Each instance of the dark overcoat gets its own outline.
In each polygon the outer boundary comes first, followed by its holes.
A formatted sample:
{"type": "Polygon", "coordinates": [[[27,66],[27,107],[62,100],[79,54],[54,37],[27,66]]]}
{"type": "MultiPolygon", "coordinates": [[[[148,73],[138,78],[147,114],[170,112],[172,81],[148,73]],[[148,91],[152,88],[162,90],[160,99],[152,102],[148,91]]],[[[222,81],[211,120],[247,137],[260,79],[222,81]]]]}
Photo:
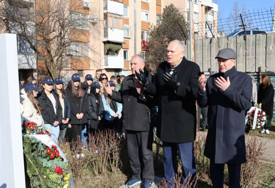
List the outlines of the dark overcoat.
{"type": "Polygon", "coordinates": [[[217,164],[233,163],[237,164],[246,163],[245,140],[245,111],[251,107],[252,87],[252,81],[250,77],[244,73],[237,71],[234,67],[224,73],[218,73],[211,76],[208,78],[206,86],[206,92],[198,94],[198,102],[201,107],[208,106],[208,124],[209,126],[204,155],[217,164]],[[230,80],[230,85],[224,92],[215,85],[216,78],[222,76],[227,80],[228,76],[230,80]]]}
{"type": "Polygon", "coordinates": [[[274,98],[274,89],[272,84],[265,86],[264,84],[260,84],[258,94],[258,103],[262,103],[262,110],[265,111],[266,114],[268,119],[272,119],[273,117],[274,98]]]}
{"type": "Polygon", "coordinates": [[[195,138],[196,126],[196,109],[195,102],[199,91],[198,80],[200,72],[199,66],[196,63],[189,61],[184,57],[179,65],[175,69],[177,77],[178,82],[180,82],[180,85],[177,91],[174,90],[168,86],[162,77],[163,74],[170,71],[170,65],[166,62],[161,63],[158,68],[156,77],[155,84],[151,83],[147,84],[146,88],[149,93],[157,98],[159,107],[157,125],[157,132],[158,136],[163,142],[178,143],[182,143],[193,142],[195,138]]]}
{"type": "Polygon", "coordinates": [[[56,112],[55,114],[54,107],[51,101],[47,96],[43,89],[39,95],[38,96],[38,101],[42,109],[42,111],[41,113],[45,124],[49,124],[53,125],[55,121],[57,121],[59,122],[59,126],[62,122],[62,107],[60,103],[58,94],[53,91],[52,94],[54,97],[56,101],[56,107],[55,105],[56,110],[56,112]]]}
{"type": "Polygon", "coordinates": [[[150,131],[150,110],[151,104],[141,99],[141,97],[138,93],[134,85],[135,79],[136,78],[132,75],[128,75],[123,81],[121,85],[121,88],[119,92],[113,91],[112,96],[108,96],[115,101],[123,104],[123,115],[122,119],[123,123],[123,127],[127,130],[134,131],[150,131]]]}
{"type": "MultiPolygon", "coordinates": [[[[66,89],[66,96],[67,96],[70,103],[71,115],[70,124],[75,124],[79,125],[86,124],[87,122],[88,115],[87,112],[88,104],[87,100],[87,96],[86,94],[81,98],[76,98],[72,93],[72,83],[69,83],[66,89]],[[82,119],[77,119],[76,114],[78,113],[83,113],[84,115],[82,119]]],[[[83,91],[84,93],[86,92],[84,91],[83,91]]]]}

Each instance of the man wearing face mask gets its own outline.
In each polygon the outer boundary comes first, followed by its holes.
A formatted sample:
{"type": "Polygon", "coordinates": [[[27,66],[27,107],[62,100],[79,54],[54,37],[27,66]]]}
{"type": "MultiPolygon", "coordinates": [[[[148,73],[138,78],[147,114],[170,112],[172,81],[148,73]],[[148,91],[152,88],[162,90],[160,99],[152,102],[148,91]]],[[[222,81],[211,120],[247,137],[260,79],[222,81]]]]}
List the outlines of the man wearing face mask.
{"type": "MultiPolygon", "coordinates": [[[[136,73],[140,70],[143,72],[145,69],[145,63],[143,57],[139,55],[134,55],[131,60],[131,66],[132,74],[126,77],[121,84],[121,88],[119,92],[112,90],[109,83],[107,86],[104,85],[106,91],[111,99],[118,102],[123,104],[123,126],[126,131],[127,145],[128,153],[130,161],[130,165],[132,170],[132,177],[126,184],[126,186],[133,187],[140,184],[142,179],[142,188],[150,188],[153,184],[154,176],[153,159],[152,144],[153,136],[152,131],[150,127],[150,109],[151,105],[147,102],[142,99],[143,94],[143,90],[142,85],[138,79],[136,73]]],[[[144,74],[147,80],[149,75],[144,74]]]]}
{"type": "Polygon", "coordinates": [[[199,67],[196,63],[189,61],[185,58],[184,44],[177,40],[170,42],[167,48],[167,61],[160,64],[157,71],[155,84],[146,82],[143,78],[143,74],[138,74],[139,79],[143,82],[147,92],[154,96],[158,101],[159,112],[157,123],[157,134],[163,143],[164,171],[168,188],[175,186],[177,170],[177,163],[178,165],[177,157],[178,153],[182,163],[183,174],[182,183],[189,174],[191,174],[193,179],[196,174],[193,143],[195,139],[196,127],[196,108],[195,101],[197,97],[199,89],[198,82],[200,71],[199,67]]]}
{"type": "Polygon", "coordinates": [[[240,188],[240,180],[241,164],[246,162],[245,135],[245,111],[251,107],[252,83],[251,78],[244,73],[237,71],[235,67],[236,61],[236,54],[234,50],[229,48],[224,49],[220,50],[217,56],[219,68],[219,73],[215,74],[208,78],[207,83],[205,83],[205,79],[201,76],[198,81],[200,89],[198,100],[198,104],[202,107],[208,106],[208,124],[209,126],[204,155],[210,159],[210,171],[212,183],[214,188],[218,188],[223,187],[224,173],[224,164],[228,164],[229,176],[229,188],[240,188]]]}

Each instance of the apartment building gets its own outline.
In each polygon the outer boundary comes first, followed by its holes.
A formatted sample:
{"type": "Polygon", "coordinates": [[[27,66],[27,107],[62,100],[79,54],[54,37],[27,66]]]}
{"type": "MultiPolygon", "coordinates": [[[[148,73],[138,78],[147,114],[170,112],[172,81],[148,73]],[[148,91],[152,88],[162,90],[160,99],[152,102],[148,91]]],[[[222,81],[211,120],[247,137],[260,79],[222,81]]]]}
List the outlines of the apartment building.
{"type": "MultiPolygon", "coordinates": [[[[18,66],[19,78],[27,79],[28,77],[32,76],[36,76],[36,72],[37,66],[36,56],[35,52],[31,49],[29,43],[24,40],[23,38],[18,36],[17,39],[18,60],[18,66]]],[[[17,11],[19,11],[20,16],[25,19],[28,23],[27,24],[31,27],[27,28],[32,32],[34,32],[34,23],[30,17],[29,16],[29,12],[34,11],[34,1],[30,0],[22,0],[20,7],[17,11]]],[[[14,27],[14,23],[10,23],[11,33],[17,34],[16,33],[21,30],[19,28],[15,26],[14,27]]],[[[4,26],[6,25],[0,25],[0,34],[2,33],[6,33],[8,32],[6,27],[4,26]]],[[[3,1],[0,5],[0,10],[2,17],[3,15],[5,6],[3,1]]]]}
{"type": "MultiPolygon", "coordinates": [[[[68,60],[66,68],[63,69],[61,76],[67,81],[73,73],[78,72],[82,78],[88,73],[94,76],[96,69],[102,69],[108,76],[115,75],[126,75],[131,74],[130,69],[130,59],[135,54],[140,54],[145,57],[147,52],[146,44],[149,39],[148,34],[150,26],[158,24],[164,8],[168,5],[172,3],[180,10],[189,22],[189,0],[112,0],[62,0],[68,2],[71,7],[71,19],[78,24],[71,27],[69,32],[70,46],[65,50],[65,55],[68,60]],[[76,5],[79,8],[75,9],[76,5]]],[[[192,0],[191,6],[192,24],[192,39],[196,39],[200,36],[207,37],[212,37],[211,31],[217,28],[218,5],[210,0],[192,0]],[[203,23],[205,27],[198,27],[203,23]]],[[[26,78],[37,73],[39,78],[47,75],[47,70],[41,59],[30,49],[29,44],[19,38],[18,41],[18,48],[19,70],[20,77],[26,78]]],[[[28,3],[33,3],[36,9],[44,3],[52,1],[50,0],[34,0],[36,1],[24,0],[28,3]]],[[[25,8],[22,11],[28,12],[25,8]]]]}

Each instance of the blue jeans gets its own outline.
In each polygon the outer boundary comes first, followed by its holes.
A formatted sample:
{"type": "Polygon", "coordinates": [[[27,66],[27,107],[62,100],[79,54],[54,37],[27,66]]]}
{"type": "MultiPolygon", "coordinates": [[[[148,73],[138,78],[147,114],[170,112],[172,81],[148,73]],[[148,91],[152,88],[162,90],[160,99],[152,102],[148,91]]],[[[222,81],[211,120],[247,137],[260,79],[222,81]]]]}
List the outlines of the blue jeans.
{"type": "Polygon", "coordinates": [[[87,125],[83,124],[85,125],[81,125],[83,126],[82,129],[81,134],[81,138],[82,146],[86,146],[87,144],[87,125]]]}
{"type": "Polygon", "coordinates": [[[167,188],[173,187],[172,186],[174,180],[175,182],[175,175],[177,172],[177,156],[178,152],[182,163],[183,178],[182,176],[182,184],[187,176],[188,178],[189,172],[192,176],[192,180],[191,178],[190,183],[196,175],[195,161],[194,156],[194,151],[193,142],[185,143],[173,143],[163,142],[163,148],[164,166],[164,170],[165,176],[167,183],[167,188]]]}
{"type": "Polygon", "coordinates": [[[58,139],[60,131],[59,124],[58,126],[54,126],[50,124],[46,124],[44,125],[47,131],[48,129],[49,133],[50,131],[51,137],[56,143],[57,145],[58,143],[58,139]]]}

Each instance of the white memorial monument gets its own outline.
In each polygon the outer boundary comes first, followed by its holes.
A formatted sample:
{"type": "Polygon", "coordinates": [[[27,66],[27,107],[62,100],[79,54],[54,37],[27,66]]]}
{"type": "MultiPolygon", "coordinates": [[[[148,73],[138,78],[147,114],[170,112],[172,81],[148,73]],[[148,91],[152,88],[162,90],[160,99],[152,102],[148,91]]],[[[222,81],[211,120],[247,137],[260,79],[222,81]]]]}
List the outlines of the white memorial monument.
{"type": "Polygon", "coordinates": [[[23,153],[22,136],[21,125],[20,108],[19,85],[18,70],[17,47],[17,40],[15,34],[2,34],[0,37],[0,188],[25,188],[25,177],[24,168],[23,153]]]}

